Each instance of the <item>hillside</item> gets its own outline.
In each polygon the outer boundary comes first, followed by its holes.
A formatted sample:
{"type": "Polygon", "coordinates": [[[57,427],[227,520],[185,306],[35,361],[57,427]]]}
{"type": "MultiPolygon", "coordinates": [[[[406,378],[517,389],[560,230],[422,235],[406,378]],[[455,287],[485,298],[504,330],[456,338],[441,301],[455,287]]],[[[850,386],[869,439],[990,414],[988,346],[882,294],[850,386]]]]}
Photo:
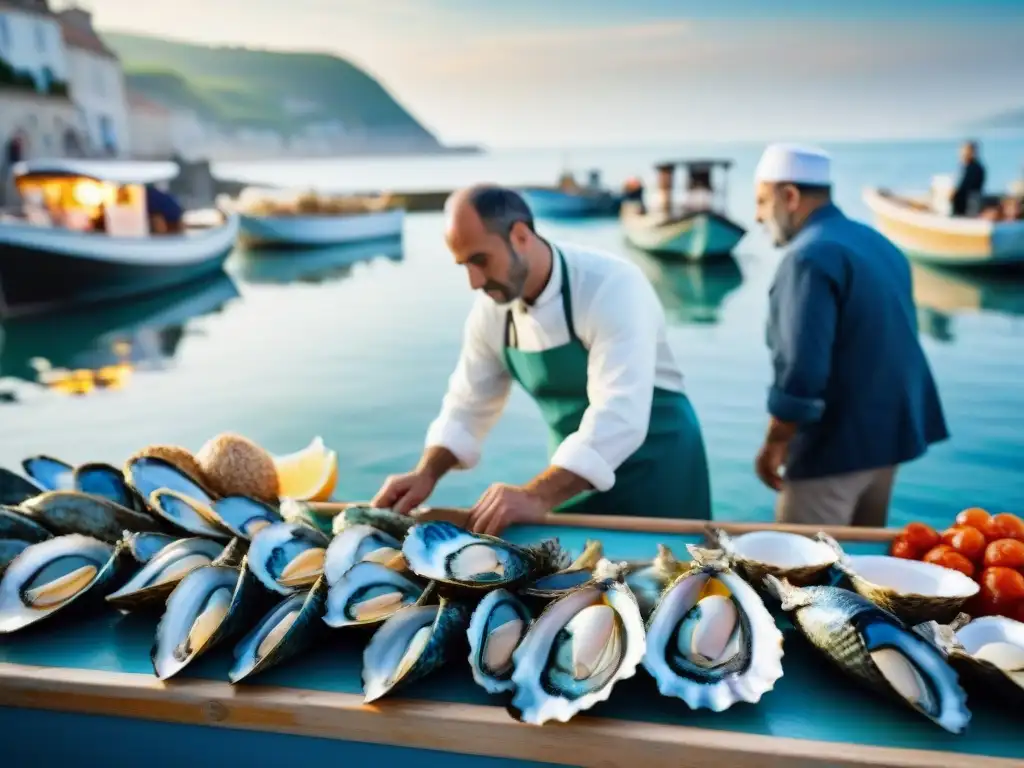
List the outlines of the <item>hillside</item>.
{"type": "Polygon", "coordinates": [[[972,123],[971,127],[975,129],[1020,132],[1024,132],[1024,107],[1018,109],[1012,110],[994,115],[972,123]]]}
{"type": "Polygon", "coordinates": [[[167,107],[191,110],[210,122],[227,127],[246,127],[272,129],[288,135],[311,125],[340,121],[347,132],[406,137],[437,145],[436,139],[369,74],[343,59],[325,54],[280,52],[228,47],[211,47],[145,36],[101,32],[101,37],[121,58],[130,88],[167,107]]]}

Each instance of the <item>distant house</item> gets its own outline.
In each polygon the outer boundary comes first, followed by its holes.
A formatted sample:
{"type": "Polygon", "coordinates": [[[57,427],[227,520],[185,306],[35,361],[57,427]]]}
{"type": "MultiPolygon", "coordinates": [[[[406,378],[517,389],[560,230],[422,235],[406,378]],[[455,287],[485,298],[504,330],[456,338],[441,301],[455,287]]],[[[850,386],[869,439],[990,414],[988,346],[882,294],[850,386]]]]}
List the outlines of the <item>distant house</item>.
{"type": "Polygon", "coordinates": [[[94,30],[90,12],[79,8],[72,8],[58,14],[67,55],[70,75],[70,94],[90,145],[90,155],[117,156],[125,154],[130,150],[130,127],[124,74],[118,57],[102,41],[94,30]]]}

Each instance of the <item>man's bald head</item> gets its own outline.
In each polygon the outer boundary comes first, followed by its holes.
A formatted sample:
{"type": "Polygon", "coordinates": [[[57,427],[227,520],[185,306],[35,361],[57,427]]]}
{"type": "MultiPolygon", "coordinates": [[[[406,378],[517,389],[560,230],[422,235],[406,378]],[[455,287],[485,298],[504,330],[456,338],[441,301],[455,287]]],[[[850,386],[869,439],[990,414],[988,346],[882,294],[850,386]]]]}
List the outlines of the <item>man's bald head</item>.
{"type": "Polygon", "coordinates": [[[458,264],[466,266],[469,273],[471,287],[475,290],[485,290],[491,298],[500,303],[507,303],[521,296],[529,271],[523,254],[536,236],[532,213],[522,196],[513,190],[495,185],[477,185],[454,192],[446,202],[446,241],[458,264]]]}

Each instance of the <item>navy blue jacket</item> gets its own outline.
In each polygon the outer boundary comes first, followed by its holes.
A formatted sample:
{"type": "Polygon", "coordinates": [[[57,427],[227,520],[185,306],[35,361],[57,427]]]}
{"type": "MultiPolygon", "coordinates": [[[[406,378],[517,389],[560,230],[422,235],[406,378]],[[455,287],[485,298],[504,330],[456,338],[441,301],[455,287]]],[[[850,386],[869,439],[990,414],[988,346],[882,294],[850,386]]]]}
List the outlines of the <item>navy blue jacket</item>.
{"type": "Polygon", "coordinates": [[[949,437],[935,381],[919,340],[909,263],[903,253],[876,230],[847,218],[836,206],[830,204],[814,212],[790,245],[778,269],[770,293],[767,342],[773,361],[774,381],[768,396],[768,412],[780,420],[800,424],[790,447],[785,477],[796,480],[892,466],[920,457],[931,444],[949,437]]]}

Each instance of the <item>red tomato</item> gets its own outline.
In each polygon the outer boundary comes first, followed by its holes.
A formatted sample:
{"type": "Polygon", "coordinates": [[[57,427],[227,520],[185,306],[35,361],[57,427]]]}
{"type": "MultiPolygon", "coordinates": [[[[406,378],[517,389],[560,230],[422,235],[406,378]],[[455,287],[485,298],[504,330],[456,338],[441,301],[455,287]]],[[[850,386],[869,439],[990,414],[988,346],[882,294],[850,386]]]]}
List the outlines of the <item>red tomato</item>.
{"type": "Polygon", "coordinates": [[[986,546],[985,536],[978,529],[968,526],[961,526],[957,525],[944,531],[942,535],[942,543],[950,546],[973,563],[979,563],[982,559],[986,546]]]}
{"type": "Polygon", "coordinates": [[[919,556],[941,543],[940,537],[937,531],[925,524],[915,522],[907,525],[902,535],[919,556]]]}
{"type": "Polygon", "coordinates": [[[984,564],[986,568],[994,566],[1018,569],[1024,568],[1024,541],[1008,538],[994,541],[988,544],[984,553],[984,564]]]}
{"type": "Polygon", "coordinates": [[[959,571],[970,577],[974,577],[975,569],[973,563],[950,546],[946,545],[938,545],[925,554],[923,561],[935,564],[944,567],[959,571]]]}
{"type": "Polygon", "coordinates": [[[912,546],[905,536],[902,534],[894,538],[891,544],[889,554],[892,556],[904,559],[916,560],[919,554],[919,550],[912,546]]]}
{"type": "Polygon", "coordinates": [[[1000,539],[1011,539],[1024,540],[1024,522],[1018,516],[1008,513],[1000,513],[993,516],[983,526],[982,531],[990,542],[1000,539]]]}
{"type": "Polygon", "coordinates": [[[981,579],[981,589],[979,596],[983,605],[983,610],[989,615],[999,615],[1008,616],[1017,610],[1019,605],[1024,601],[1024,575],[1013,569],[1001,567],[990,567],[983,571],[981,579]]]}
{"type": "Polygon", "coordinates": [[[965,525],[973,527],[983,531],[985,524],[989,521],[990,517],[989,513],[983,509],[978,507],[966,508],[958,514],[955,521],[955,525],[961,526],[965,525]]]}

